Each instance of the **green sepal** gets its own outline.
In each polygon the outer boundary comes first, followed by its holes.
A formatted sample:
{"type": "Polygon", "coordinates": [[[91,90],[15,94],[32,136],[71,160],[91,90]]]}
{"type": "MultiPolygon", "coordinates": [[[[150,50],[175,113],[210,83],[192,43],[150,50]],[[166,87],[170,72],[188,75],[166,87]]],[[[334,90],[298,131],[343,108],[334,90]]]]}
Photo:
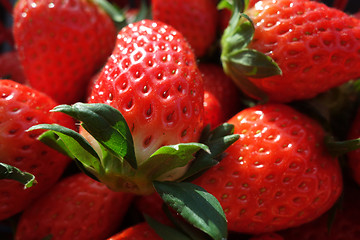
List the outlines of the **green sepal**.
{"type": "Polygon", "coordinates": [[[147,215],[144,215],[144,217],[146,221],[155,232],[164,240],[194,240],[190,238],[187,235],[180,231],[174,228],[167,225],[160,223],[154,219],[147,215]]]}
{"type": "Polygon", "coordinates": [[[354,139],[345,140],[341,141],[337,141],[331,136],[326,136],[325,139],[325,147],[326,145],[328,151],[331,155],[336,157],[347,154],[348,153],[355,150],[360,149],[360,138],[354,139]]]}
{"type": "Polygon", "coordinates": [[[223,123],[210,132],[208,127],[204,127],[203,133],[201,137],[201,142],[208,146],[211,152],[206,152],[201,150],[197,152],[195,159],[191,164],[187,171],[184,175],[179,181],[191,181],[195,178],[200,174],[209,168],[216,165],[221,161],[222,155],[226,149],[239,139],[240,135],[238,134],[233,134],[234,130],[234,125],[227,123],[223,123]]]}
{"type": "Polygon", "coordinates": [[[254,97],[267,101],[267,94],[261,90],[247,78],[262,78],[283,74],[277,63],[268,56],[256,50],[248,48],[248,45],[252,42],[255,29],[252,20],[245,14],[243,12],[245,8],[243,0],[235,0],[228,3],[233,5],[230,7],[233,11],[228,27],[225,30],[221,38],[221,57],[220,57],[223,67],[225,73],[235,82],[237,86],[247,94],[254,97]]]}
{"type": "Polygon", "coordinates": [[[115,156],[120,159],[123,159],[129,163],[133,168],[137,169],[137,163],[135,155],[133,139],[132,138],[131,132],[122,114],[116,109],[106,104],[94,103],[96,104],[88,104],[79,102],[72,105],[60,105],[54,108],[52,111],[62,112],[67,114],[80,121],[82,126],[87,131],[103,146],[115,156]]]}
{"type": "Polygon", "coordinates": [[[179,214],[188,222],[194,226],[207,234],[215,240],[222,240],[227,238],[227,221],[221,205],[215,197],[207,192],[201,187],[191,183],[185,182],[155,182],[153,183],[155,188],[165,203],[175,210],[179,214]]]}
{"type": "MultiPolygon", "coordinates": [[[[234,7],[233,0],[220,0],[217,6],[217,8],[218,10],[227,9],[231,11],[234,11],[234,7]]],[[[246,11],[244,10],[248,8],[249,2],[251,0],[241,0],[243,1],[239,1],[239,8],[241,12],[246,11]]]]}
{"type": "Polygon", "coordinates": [[[155,152],[146,160],[139,167],[138,171],[139,175],[144,176],[149,179],[155,180],[162,175],[176,168],[185,166],[194,159],[194,154],[200,150],[200,149],[210,154],[210,150],[206,145],[199,143],[182,143],[174,145],[167,145],[160,148],[155,152]]]}
{"type": "Polygon", "coordinates": [[[125,11],[121,9],[117,6],[114,4],[113,4],[107,0],[93,0],[96,4],[102,8],[110,17],[114,23],[118,31],[124,27],[128,24],[126,20],[125,11]]]}
{"type": "Polygon", "coordinates": [[[37,182],[34,175],[30,173],[21,171],[21,170],[15,167],[8,164],[2,163],[0,163],[0,179],[9,179],[14,180],[23,184],[25,189],[29,188],[36,184],[37,182]]]}
{"type": "Polygon", "coordinates": [[[39,124],[31,127],[26,131],[38,130],[36,129],[48,130],[39,136],[38,139],[42,142],[50,147],[54,148],[62,153],[66,153],[66,155],[72,159],[77,159],[87,169],[91,168],[98,172],[103,172],[101,165],[100,158],[97,153],[94,149],[84,137],[77,132],[71,129],[61,126],[57,124],[39,124]],[[59,138],[56,142],[53,140],[59,138]]]}
{"type": "Polygon", "coordinates": [[[162,209],[166,216],[171,222],[175,227],[177,229],[187,235],[192,240],[206,240],[211,239],[210,236],[199,229],[190,224],[183,219],[176,216],[175,217],[172,211],[171,212],[169,206],[164,203],[162,206],[162,209]]]}

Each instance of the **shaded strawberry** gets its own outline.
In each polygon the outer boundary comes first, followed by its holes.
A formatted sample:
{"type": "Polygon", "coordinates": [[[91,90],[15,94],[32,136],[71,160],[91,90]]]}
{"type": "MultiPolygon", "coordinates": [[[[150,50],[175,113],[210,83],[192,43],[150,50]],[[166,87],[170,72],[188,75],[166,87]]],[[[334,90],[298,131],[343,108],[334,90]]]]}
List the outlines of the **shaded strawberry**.
{"type": "Polygon", "coordinates": [[[112,235],[120,225],[133,197],[131,194],[110,191],[105,185],[94,180],[82,173],[78,173],[67,177],[63,179],[51,189],[48,193],[37,200],[31,207],[27,208],[21,216],[17,227],[15,239],[19,240],[23,239],[32,240],[42,239],[49,236],[54,240],[61,239],[77,239],[81,240],[94,239],[104,239],[112,235]]]}
{"type": "Polygon", "coordinates": [[[54,123],[60,124],[74,129],[74,124],[71,118],[63,114],[57,113],[49,113],[49,110],[53,108],[56,104],[53,100],[44,94],[28,87],[10,80],[0,80],[0,158],[2,163],[11,165],[21,170],[34,174],[36,178],[37,184],[30,188],[24,190],[24,186],[20,183],[13,180],[5,179],[0,180],[0,217],[1,220],[8,218],[20,212],[30,205],[33,201],[50,188],[61,176],[70,159],[45,145],[36,139],[43,131],[28,132],[26,130],[31,126],[35,124],[45,123],[49,124],[54,123]]]}
{"type": "Polygon", "coordinates": [[[116,37],[116,29],[111,17],[93,1],[75,0],[62,1],[60,0],[19,0],[14,7],[14,18],[13,31],[15,40],[15,44],[27,78],[31,86],[49,95],[60,103],[72,103],[83,100],[86,87],[91,77],[105,62],[113,49],[116,37]]]}
{"type": "Polygon", "coordinates": [[[170,1],[152,0],[152,16],[154,20],[158,20],[170,25],[182,33],[189,42],[197,57],[201,57],[205,55],[215,40],[217,28],[217,11],[215,1],[211,0],[199,0],[195,1],[187,0],[174,0],[170,1]]]}

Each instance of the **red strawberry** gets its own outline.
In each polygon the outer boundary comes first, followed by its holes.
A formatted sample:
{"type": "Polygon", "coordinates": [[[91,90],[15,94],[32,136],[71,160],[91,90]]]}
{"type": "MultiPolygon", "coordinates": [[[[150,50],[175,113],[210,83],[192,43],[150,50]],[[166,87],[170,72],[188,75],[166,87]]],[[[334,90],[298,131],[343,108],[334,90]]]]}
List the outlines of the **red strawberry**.
{"type": "Polygon", "coordinates": [[[54,101],[44,94],[25,86],[10,80],[0,80],[0,158],[2,163],[8,164],[16,167],[23,171],[29,172],[35,175],[38,184],[25,190],[23,185],[13,180],[0,180],[0,216],[0,220],[5,219],[18,213],[27,207],[34,200],[50,188],[60,177],[69,162],[68,158],[43,144],[36,139],[40,132],[26,132],[32,125],[42,123],[55,123],[74,128],[72,119],[63,114],[48,112],[57,105],[54,101]]]}
{"type": "Polygon", "coordinates": [[[203,75],[204,83],[204,90],[210,93],[216,97],[221,107],[222,113],[220,119],[221,123],[226,121],[243,108],[242,103],[241,105],[243,95],[231,79],[224,72],[221,66],[216,64],[210,63],[201,63],[198,65],[200,71],[203,75]]]}
{"type": "Polygon", "coordinates": [[[93,1],[77,0],[21,0],[16,3],[14,10],[14,25],[13,29],[16,46],[27,78],[29,82],[34,88],[46,93],[55,99],[58,103],[71,103],[82,100],[86,90],[86,87],[92,75],[102,66],[113,49],[116,37],[116,28],[110,17],[98,6],[93,1]]]}
{"type": "MultiPolygon", "coordinates": [[[[115,49],[94,85],[91,95],[88,101],[90,103],[105,103],[119,110],[124,117],[131,131],[135,150],[136,161],[140,164],[150,157],[156,150],[165,145],[189,142],[198,142],[203,126],[203,80],[196,63],[194,55],[187,42],[180,33],[170,26],[160,22],[149,20],[144,20],[124,27],[118,35],[115,49]]],[[[178,174],[171,174],[170,179],[177,179],[178,174]]],[[[82,132],[87,139],[86,134],[82,132]]]]}
{"type": "MultiPolygon", "coordinates": [[[[254,8],[250,8],[244,11],[254,23],[255,31],[253,37],[240,42],[234,42],[234,38],[244,40],[236,37],[238,33],[229,28],[223,36],[222,43],[223,50],[222,57],[225,70],[244,91],[257,98],[263,98],[268,97],[271,101],[284,102],[311,98],[320,93],[360,76],[360,57],[358,53],[360,49],[360,21],[337,9],[329,7],[322,3],[306,0],[264,0],[257,3],[254,8]],[[239,51],[239,45],[244,47],[243,51],[239,51]],[[268,60],[270,56],[274,62],[268,60]],[[245,63],[240,65],[236,63],[245,63]]],[[[244,24],[241,29],[250,30],[244,24]]]]}
{"type": "Polygon", "coordinates": [[[204,90],[204,126],[205,126],[209,124],[211,129],[213,129],[225,121],[225,117],[219,101],[216,96],[208,91],[204,90]]]}
{"type": "Polygon", "coordinates": [[[16,51],[12,51],[10,52],[6,52],[0,55],[0,78],[5,79],[10,79],[16,82],[24,84],[27,82],[26,79],[24,72],[17,53],[16,51]]]}
{"type": "Polygon", "coordinates": [[[24,239],[29,240],[35,240],[42,239],[47,236],[52,235],[52,240],[65,239],[63,240],[74,239],[84,240],[91,239],[104,239],[112,235],[120,225],[132,199],[132,195],[119,192],[114,192],[108,189],[105,185],[90,178],[84,174],[80,173],[65,178],[45,195],[39,199],[21,215],[17,228],[15,239],[20,240],[24,239]]]}
{"type": "Polygon", "coordinates": [[[217,28],[217,11],[215,1],[211,0],[199,0],[195,1],[189,0],[174,0],[170,1],[152,0],[152,15],[154,20],[159,20],[172,26],[183,34],[187,39],[194,50],[196,56],[201,57],[205,55],[215,40],[217,28]]]}
{"type": "Polygon", "coordinates": [[[227,122],[235,126],[235,133],[240,134],[240,139],[228,148],[225,152],[225,156],[220,163],[203,174],[194,183],[200,185],[217,198],[222,206],[227,217],[229,230],[243,233],[256,234],[275,231],[303,224],[316,218],[332,207],[342,191],[342,177],[340,167],[337,159],[329,155],[324,145],[324,131],[318,123],[288,106],[279,104],[267,104],[248,108],[240,112],[227,122]]]}
{"type": "Polygon", "coordinates": [[[108,240],[161,240],[161,239],[151,227],[145,222],[132,226],[113,236],[107,239],[108,240]]]}

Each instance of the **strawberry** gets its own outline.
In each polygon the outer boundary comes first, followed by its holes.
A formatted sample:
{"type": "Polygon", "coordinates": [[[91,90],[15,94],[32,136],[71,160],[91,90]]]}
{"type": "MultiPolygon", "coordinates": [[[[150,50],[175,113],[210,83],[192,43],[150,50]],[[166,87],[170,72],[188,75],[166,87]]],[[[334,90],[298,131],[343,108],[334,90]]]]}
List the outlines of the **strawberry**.
{"type": "Polygon", "coordinates": [[[0,78],[5,79],[10,79],[14,81],[19,83],[26,84],[26,78],[21,64],[17,53],[16,51],[9,51],[11,52],[6,52],[1,54],[0,57],[0,78]]]}
{"type": "Polygon", "coordinates": [[[56,104],[53,100],[44,94],[28,87],[10,80],[0,80],[0,130],[1,134],[0,139],[0,158],[2,163],[8,164],[16,167],[21,170],[34,174],[38,183],[34,186],[25,190],[23,185],[13,180],[4,179],[0,181],[0,216],[0,220],[8,218],[20,212],[30,205],[33,200],[37,198],[51,187],[61,176],[70,159],[50,148],[35,138],[43,131],[31,132],[25,132],[29,127],[35,124],[44,123],[55,123],[74,128],[72,119],[61,113],[49,113],[49,110],[53,108],[56,104]]]}
{"type": "Polygon", "coordinates": [[[223,122],[224,122],[224,114],[220,104],[219,101],[216,96],[208,91],[204,90],[204,124],[205,126],[209,124],[211,129],[215,128],[223,122]]]}
{"type": "Polygon", "coordinates": [[[113,49],[116,37],[116,28],[111,18],[94,1],[74,0],[63,1],[61,0],[19,0],[14,7],[14,19],[13,30],[15,42],[27,79],[32,87],[47,94],[55,99],[59,103],[71,103],[82,100],[86,90],[85,90],[90,78],[104,63],[113,49]]]}
{"type": "Polygon", "coordinates": [[[204,84],[204,90],[210,94],[214,95],[217,99],[221,107],[222,113],[219,117],[219,121],[222,123],[226,121],[239,111],[243,107],[241,103],[243,99],[242,94],[233,81],[224,72],[221,66],[213,63],[200,63],[198,64],[200,72],[203,74],[204,84]]]}
{"type": "Polygon", "coordinates": [[[66,239],[77,239],[81,240],[94,239],[104,239],[114,234],[120,225],[133,197],[132,195],[120,192],[114,192],[110,190],[104,185],[90,178],[81,172],[70,176],[63,179],[52,188],[48,193],[37,200],[31,207],[27,208],[21,216],[17,227],[15,239],[19,240],[23,239],[32,240],[42,239],[50,235],[52,240],[66,239]]]}
{"type": "Polygon", "coordinates": [[[242,21],[239,17],[243,7],[238,1],[230,25],[224,33],[222,39],[222,60],[225,72],[230,75],[242,90],[254,98],[279,102],[289,102],[295,100],[312,98],[318,94],[360,76],[359,46],[360,32],[360,20],[353,17],[337,9],[329,7],[322,3],[306,0],[266,0],[258,2],[253,8],[245,9],[244,13],[252,20],[253,26],[247,21],[242,21]],[[242,27],[235,27],[240,23],[242,27]],[[242,38],[238,36],[244,34],[242,38]]]}
{"type": "Polygon", "coordinates": [[[154,20],[161,21],[172,26],[183,34],[187,39],[194,50],[196,57],[203,57],[209,50],[209,49],[214,42],[216,37],[217,25],[217,11],[215,1],[211,0],[199,0],[195,1],[189,0],[174,0],[170,1],[152,0],[152,15],[154,20]]]}
{"type": "MultiPolygon", "coordinates": [[[[116,47],[95,83],[91,94],[88,100],[89,103],[105,103],[119,110],[124,117],[130,129],[134,143],[135,154],[138,164],[143,162],[162,146],[173,144],[198,141],[203,125],[203,80],[196,63],[194,55],[187,42],[180,33],[170,26],[163,23],[151,20],[144,20],[129,25],[121,30],[117,38],[116,47]]],[[[87,133],[82,132],[87,139],[87,133]]],[[[170,178],[179,177],[175,175],[170,178]]]]}
{"type": "Polygon", "coordinates": [[[224,157],[219,164],[213,167],[198,178],[194,182],[205,189],[216,197],[222,206],[227,217],[229,230],[239,232],[251,234],[258,234],[275,231],[303,224],[318,217],[334,205],[342,190],[342,175],[338,161],[328,153],[324,143],[325,132],[319,124],[305,115],[286,105],[280,104],[265,104],[244,109],[227,122],[235,126],[234,133],[240,134],[240,139],[227,149],[224,157]]]}
{"type": "Polygon", "coordinates": [[[156,234],[156,232],[150,227],[148,223],[144,222],[142,222],[130,227],[129,227],[121,232],[107,239],[108,240],[161,240],[160,236],[156,234]]]}

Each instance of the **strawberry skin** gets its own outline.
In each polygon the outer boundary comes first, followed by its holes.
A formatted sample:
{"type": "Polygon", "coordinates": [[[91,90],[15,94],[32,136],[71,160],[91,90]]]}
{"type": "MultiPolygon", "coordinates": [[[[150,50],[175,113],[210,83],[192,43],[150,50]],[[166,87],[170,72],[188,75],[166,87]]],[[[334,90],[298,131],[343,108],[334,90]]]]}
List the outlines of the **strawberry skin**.
{"type": "Polygon", "coordinates": [[[218,15],[215,1],[211,0],[199,0],[195,1],[189,0],[174,0],[170,1],[152,0],[152,15],[154,20],[161,21],[172,26],[183,34],[185,38],[187,38],[197,57],[201,57],[205,55],[215,40],[217,28],[218,15]]]}
{"type": "Polygon", "coordinates": [[[108,240],[161,240],[161,239],[149,225],[145,222],[141,223],[137,223],[139,224],[132,226],[113,236],[107,239],[108,240]]]}
{"type": "Polygon", "coordinates": [[[26,84],[27,83],[23,68],[20,62],[18,55],[16,51],[11,51],[3,53],[0,56],[0,78],[5,79],[10,79],[14,81],[22,84],[26,84]]]}
{"type": "Polygon", "coordinates": [[[92,92],[88,100],[89,103],[105,103],[119,110],[124,117],[131,131],[133,138],[136,158],[139,164],[145,160],[161,146],[186,142],[197,142],[201,133],[203,124],[203,104],[204,94],[202,77],[198,69],[194,55],[188,43],[180,33],[170,26],[158,21],[144,20],[129,25],[121,30],[117,37],[116,47],[92,88],[92,92]]]}
{"type": "Polygon", "coordinates": [[[14,23],[13,28],[15,43],[17,49],[27,78],[31,86],[47,94],[52,97],[59,103],[71,103],[82,100],[89,80],[94,73],[102,66],[113,49],[116,37],[116,28],[110,17],[92,1],[78,0],[19,0],[14,7],[14,23]]]}
{"type": "Polygon", "coordinates": [[[23,185],[13,180],[4,179],[0,181],[0,216],[0,220],[5,219],[18,213],[24,209],[34,200],[50,188],[61,176],[70,159],[41,143],[37,138],[40,132],[26,132],[32,125],[42,123],[55,123],[74,128],[74,124],[71,118],[61,113],[49,113],[49,110],[56,106],[56,103],[46,95],[23,85],[10,80],[0,80],[0,158],[2,163],[8,164],[16,167],[23,171],[26,171],[34,174],[38,183],[34,186],[25,190],[23,185]]]}
{"type": "Polygon", "coordinates": [[[17,229],[15,239],[20,240],[24,239],[29,240],[34,240],[41,239],[52,233],[52,240],[69,239],[87,240],[88,239],[104,239],[112,235],[120,225],[133,197],[132,195],[120,192],[114,192],[108,189],[105,185],[94,180],[81,172],[63,179],[56,185],[45,195],[39,199],[29,208],[24,211],[20,218],[17,229]]]}
{"type": "Polygon", "coordinates": [[[324,132],[321,126],[316,122],[286,105],[278,104],[267,104],[248,108],[240,112],[227,122],[235,125],[235,133],[240,134],[240,139],[228,148],[222,161],[193,182],[203,187],[217,198],[222,206],[227,217],[229,230],[243,233],[256,234],[275,231],[303,224],[316,218],[332,207],[342,191],[342,176],[338,161],[327,153],[324,144],[324,132]]]}

